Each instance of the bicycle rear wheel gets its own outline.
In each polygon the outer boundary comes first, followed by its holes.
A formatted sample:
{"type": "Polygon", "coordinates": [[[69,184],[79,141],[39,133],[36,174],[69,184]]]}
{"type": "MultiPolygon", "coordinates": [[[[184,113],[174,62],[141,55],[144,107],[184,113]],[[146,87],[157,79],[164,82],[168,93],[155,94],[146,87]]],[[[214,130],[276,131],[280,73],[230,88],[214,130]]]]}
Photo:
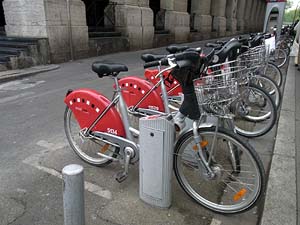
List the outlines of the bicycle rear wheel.
{"type": "Polygon", "coordinates": [[[112,157],[116,157],[119,151],[119,148],[112,145],[96,139],[94,138],[88,138],[80,136],[80,131],[81,129],[74,115],[68,106],[66,108],[64,118],[64,127],[66,136],[69,143],[71,147],[74,151],[80,158],[86,162],[95,166],[105,166],[111,163],[113,161],[99,155],[99,153],[112,157]]]}
{"type": "Polygon", "coordinates": [[[221,128],[215,134],[215,127],[209,128],[199,128],[198,132],[202,140],[208,143],[204,150],[207,155],[213,154],[210,167],[215,172],[216,176],[212,178],[208,178],[203,170],[203,168],[199,163],[200,159],[195,151],[195,143],[193,131],[189,131],[179,139],[175,146],[174,163],[174,169],[176,177],[180,185],[185,192],[198,203],[207,208],[215,212],[227,214],[239,213],[249,209],[255,205],[261,199],[265,186],[265,173],[262,163],[257,154],[252,147],[241,140],[237,135],[225,130],[221,128]],[[236,154],[234,154],[238,162],[238,170],[234,169],[232,157],[232,149],[228,146],[233,146],[236,154]],[[216,148],[212,154],[213,142],[216,148]]]}

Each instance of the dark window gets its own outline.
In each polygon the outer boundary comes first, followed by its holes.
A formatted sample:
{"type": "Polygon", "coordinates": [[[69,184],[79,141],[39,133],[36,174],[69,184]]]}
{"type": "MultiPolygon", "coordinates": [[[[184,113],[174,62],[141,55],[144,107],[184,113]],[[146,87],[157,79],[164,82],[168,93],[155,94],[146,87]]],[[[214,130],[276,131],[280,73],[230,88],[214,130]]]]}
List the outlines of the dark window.
{"type": "Polygon", "coordinates": [[[156,25],[156,16],[157,14],[160,10],[160,0],[150,0],[149,2],[149,6],[152,10],[154,15],[153,20],[154,20],[153,23],[155,27],[156,25]]]}
{"type": "Polygon", "coordinates": [[[3,1],[5,0],[1,0],[0,11],[0,27],[5,27],[3,26],[7,23],[5,23],[4,11],[3,6],[3,1]]]}
{"type": "Polygon", "coordinates": [[[86,12],[87,24],[89,27],[104,27],[105,23],[105,16],[107,16],[105,12],[105,8],[108,6],[109,2],[109,0],[83,0],[85,4],[86,8],[86,12]]]}

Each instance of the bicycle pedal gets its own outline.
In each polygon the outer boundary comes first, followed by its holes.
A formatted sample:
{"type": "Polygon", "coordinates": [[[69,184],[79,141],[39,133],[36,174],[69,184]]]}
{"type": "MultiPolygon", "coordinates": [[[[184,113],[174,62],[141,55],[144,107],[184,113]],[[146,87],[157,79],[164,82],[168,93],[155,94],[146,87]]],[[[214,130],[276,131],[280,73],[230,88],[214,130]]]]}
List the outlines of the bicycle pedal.
{"type": "Polygon", "coordinates": [[[122,171],[121,171],[116,174],[116,178],[115,179],[120,183],[121,183],[127,179],[128,175],[129,174],[124,173],[123,169],[122,171]]]}

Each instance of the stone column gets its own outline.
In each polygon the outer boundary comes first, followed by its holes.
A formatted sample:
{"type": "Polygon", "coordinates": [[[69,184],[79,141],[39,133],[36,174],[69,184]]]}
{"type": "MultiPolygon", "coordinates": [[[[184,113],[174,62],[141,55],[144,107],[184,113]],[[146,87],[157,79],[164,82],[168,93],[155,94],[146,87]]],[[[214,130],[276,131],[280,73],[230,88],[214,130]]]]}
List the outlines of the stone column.
{"type": "Polygon", "coordinates": [[[154,32],[153,19],[153,11],[149,7],[149,0],[112,0],[110,1],[116,3],[115,10],[115,29],[121,32],[124,36],[128,37],[130,44],[130,49],[133,50],[144,48],[151,48],[153,43],[154,32]]]}
{"type": "Polygon", "coordinates": [[[211,0],[192,0],[191,5],[191,11],[193,18],[193,22],[194,22],[193,26],[198,32],[201,36],[200,38],[203,39],[209,39],[211,34],[212,28],[212,16],[210,15],[211,11],[211,0]]]}
{"type": "Polygon", "coordinates": [[[266,11],[267,3],[264,1],[262,1],[262,6],[260,16],[261,19],[259,20],[261,21],[260,26],[260,30],[262,30],[263,32],[265,19],[266,11]]]}
{"type": "Polygon", "coordinates": [[[43,0],[33,0],[29,1],[23,0],[4,0],[3,6],[5,17],[6,24],[5,28],[7,36],[28,37],[35,37],[46,38],[48,37],[47,30],[46,16],[45,9],[45,5],[43,0]]]}
{"type": "Polygon", "coordinates": [[[215,30],[217,37],[221,37],[226,35],[226,16],[225,18],[226,10],[226,0],[212,0],[211,3],[211,14],[213,17],[213,25],[212,27],[214,32],[215,30]]]}
{"type": "Polygon", "coordinates": [[[260,0],[258,2],[257,10],[255,18],[255,32],[261,32],[262,30],[260,27],[261,21],[261,17],[260,19],[262,8],[262,1],[260,0]]]}
{"type": "Polygon", "coordinates": [[[246,0],[238,0],[237,11],[237,29],[240,34],[244,33],[245,23],[245,13],[244,15],[246,4],[246,0]]]}
{"type": "Polygon", "coordinates": [[[174,34],[175,38],[175,42],[179,43],[188,41],[189,36],[190,32],[190,16],[187,12],[187,0],[161,0],[161,9],[165,11],[165,29],[170,31],[171,34],[174,34]]]}
{"type": "Polygon", "coordinates": [[[244,13],[245,23],[245,32],[248,33],[250,32],[251,28],[251,16],[253,1],[255,0],[246,0],[246,5],[244,13]]]}
{"type": "Polygon", "coordinates": [[[253,0],[253,2],[250,14],[250,30],[251,32],[255,32],[256,28],[256,19],[258,3],[259,0],[253,0]]]}
{"type": "Polygon", "coordinates": [[[226,35],[228,36],[236,34],[237,30],[237,21],[236,17],[237,13],[237,4],[238,0],[227,0],[226,13],[226,31],[227,29],[226,35]]]}
{"type": "Polygon", "coordinates": [[[47,38],[49,43],[50,57],[51,61],[55,63],[62,62],[69,60],[71,55],[70,44],[70,35],[72,34],[73,50],[75,58],[88,57],[88,28],[86,24],[85,4],[80,0],[70,0],[70,16],[72,33],[71,34],[69,29],[68,10],[66,1],[56,0],[5,0],[3,3],[6,21],[6,30],[7,36],[27,37],[38,38],[47,38]]]}

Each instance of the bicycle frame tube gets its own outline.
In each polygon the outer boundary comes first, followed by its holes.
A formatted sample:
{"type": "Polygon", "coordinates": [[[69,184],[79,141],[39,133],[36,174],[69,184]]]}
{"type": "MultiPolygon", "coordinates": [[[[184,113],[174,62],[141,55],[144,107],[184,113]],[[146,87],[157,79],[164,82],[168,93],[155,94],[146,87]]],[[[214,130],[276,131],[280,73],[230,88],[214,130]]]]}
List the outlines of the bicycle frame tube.
{"type": "Polygon", "coordinates": [[[117,103],[119,96],[117,96],[105,109],[96,119],[93,123],[87,130],[86,132],[87,134],[90,133],[90,132],[95,125],[96,127],[96,125],[110,109],[112,107],[117,103]]]}
{"type": "Polygon", "coordinates": [[[116,91],[118,94],[116,98],[112,101],[114,102],[115,99],[118,98],[120,106],[120,110],[124,126],[127,139],[130,139],[128,140],[133,141],[133,137],[131,132],[130,129],[130,125],[128,117],[127,108],[126,104],[122,95],[121,89],[118,82],[118,78],[116,77],[114,77],[114,81],[116,86],[116,91]]]}
{"type": "Polygon", "coordinates": [[[154,90],[160,86],[161,86],[162,94],[163,104],[164,102],[165,113],[170,114],[170,110],[168,106],[168,95],[165,84],[164,83],[164,79],[163,74],[164,72],[174,68],[174,67],[178,65],[173,63],[172,62],[170,58],[169,61],[170,66],[162,70],[161,69],[160,65],[159,68],[159,73],[155,76],[158,77],[158,76],[160,77],[160,81],[156,84],[154,86],[151,90],[149,90],[133,108],[133,109],[137,109],[139,104],[141,104],[151,93],[154,90]]]}

